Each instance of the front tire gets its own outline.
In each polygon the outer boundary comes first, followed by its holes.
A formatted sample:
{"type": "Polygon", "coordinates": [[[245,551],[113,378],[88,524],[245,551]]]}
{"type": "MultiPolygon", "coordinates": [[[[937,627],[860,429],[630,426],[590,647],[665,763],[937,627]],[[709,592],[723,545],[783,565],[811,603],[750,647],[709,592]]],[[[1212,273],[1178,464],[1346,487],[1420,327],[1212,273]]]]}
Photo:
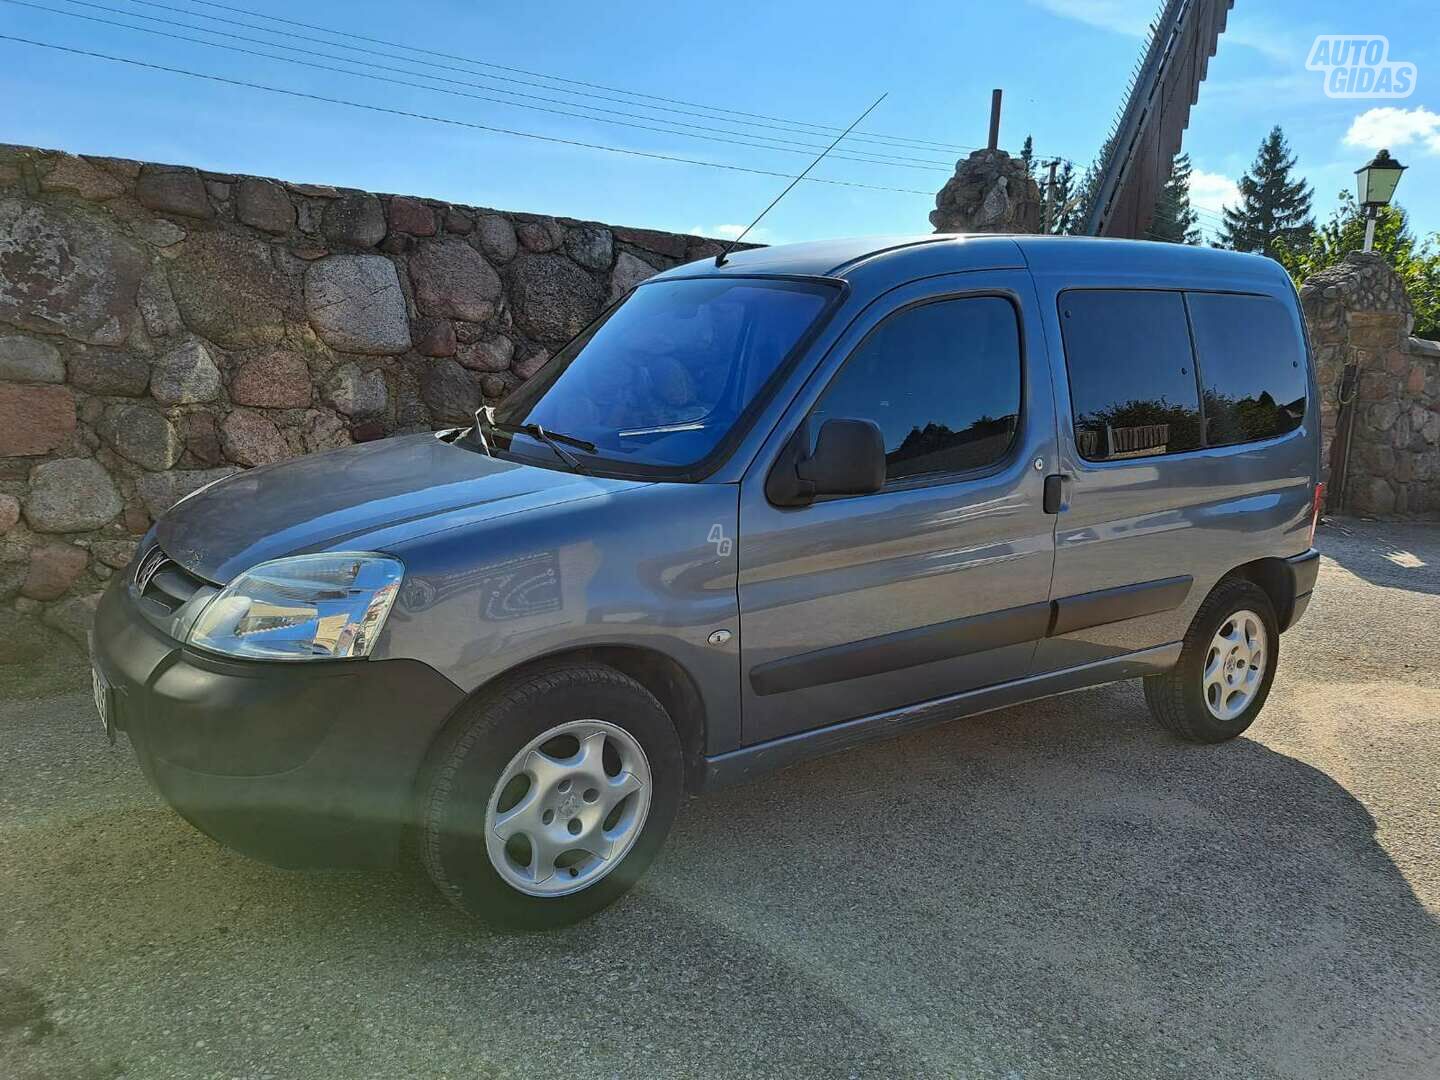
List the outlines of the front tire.
{"type": "Polygon", "coordinates": [[[1144,679],[1144,694],[1152,716],[1163,727],[1182,738],[1200,743],[1218,743],[1238,736],[1252,724],[1267,699],[1278,661],[1279,630],[1273,606],[1265,591],[1247,579],[1233,578],[1221,582],[1200,606],[1185,637],[1179,662],[1171,671],[1144,679]]]}
{"type": "Polygon", "coordinates": [[[437,888],[459,908],[504,928],[550,929],[577,922],[613,903],[638,880],[658,852],[672,824],[683,793],[683,760],[679,740],[669,716],[648,689],[620,672],[600,664],[564,664],[537,670],[508,682],[471,702],[433,755],[422,792],[420,834],[421,858],[437,888]]]}

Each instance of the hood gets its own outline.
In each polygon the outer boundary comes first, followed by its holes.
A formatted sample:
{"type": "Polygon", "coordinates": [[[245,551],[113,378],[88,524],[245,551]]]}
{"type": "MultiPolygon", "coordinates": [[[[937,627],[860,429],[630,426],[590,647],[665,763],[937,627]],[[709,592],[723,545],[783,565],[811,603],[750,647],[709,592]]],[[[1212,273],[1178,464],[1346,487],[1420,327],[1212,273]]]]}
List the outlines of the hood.
{"type": "Polygon", "coordinates": [[[418,434],[348,447],[234,475],[177,504],[159,520],[156,536],[167,555],[196,575],[222,585],[257,563],[293,554],[327,550],[378,550],[370,545],[383,529],[388,544],[458,525],[647,485],[631,481],[595,477],[515,463],[441,441],[430,434],[418,434]]]}

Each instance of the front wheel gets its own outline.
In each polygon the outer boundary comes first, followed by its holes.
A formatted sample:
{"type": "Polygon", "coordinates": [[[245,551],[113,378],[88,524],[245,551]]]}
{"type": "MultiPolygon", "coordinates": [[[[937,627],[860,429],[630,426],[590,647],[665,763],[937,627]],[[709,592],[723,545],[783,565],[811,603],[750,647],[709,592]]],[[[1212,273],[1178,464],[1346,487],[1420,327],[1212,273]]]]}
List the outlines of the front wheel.
{"type": "Polygon", "coordinates": [[[478,699],[460,719],[433,758],[422,800],[421,855],[433,882],[455,905],[500,926],[534,929],[574,923],[611,904],[633,885],[652,861],[668,833],[683,793],[683,759],[674,726],[657,700],[638,681],[599,664],[571,664],[536,671],[478,699]]]}
{"type": "Polygon", "coordinates": [[[1250,580],[1235,578],[1220,583],[1199,608],[1185,637],[1179,663],[1169,672],[1144,679],[1144,694],[1153,718],[1169,731],[1193,742],[1216,743],[1238,736],[1255,720],[1268,695],[1278,660],[1279,630],[1270,597],[1250,580]]]}

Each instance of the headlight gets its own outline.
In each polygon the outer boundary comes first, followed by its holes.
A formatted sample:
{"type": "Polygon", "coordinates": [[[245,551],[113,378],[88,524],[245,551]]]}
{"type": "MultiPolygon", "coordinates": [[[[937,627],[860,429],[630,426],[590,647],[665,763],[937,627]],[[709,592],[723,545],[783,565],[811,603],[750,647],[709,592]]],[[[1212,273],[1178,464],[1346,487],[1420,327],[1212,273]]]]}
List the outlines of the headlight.
{"type": "Polygon", "coordinates": [[[363,553],[323,553],[297,556],[261,563],[239,576],[214,597],[197,618],[187,639],[190,644],[220,653],[256,659],[285,660],[357,658],[369,655],[386,619],[405,571],[402,562],[387,556],[363,553]]]}

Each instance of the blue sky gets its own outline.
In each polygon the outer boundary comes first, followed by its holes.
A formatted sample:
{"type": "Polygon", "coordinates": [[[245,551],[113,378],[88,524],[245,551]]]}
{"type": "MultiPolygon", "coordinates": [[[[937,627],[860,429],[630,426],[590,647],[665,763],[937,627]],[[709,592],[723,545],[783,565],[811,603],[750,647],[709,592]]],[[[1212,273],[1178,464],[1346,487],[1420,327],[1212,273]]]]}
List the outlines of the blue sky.
{"type": "MultiPolygon", "coordinates": [[[[1117,106],[1153,5],[1149,0],[1030,0],[1008,4],[931,0],[885,5],[845,0],[825,4],[660,2],[600,4],[553,0],[543,5],[316,0],[302,5],[270,0],[89,0],[31,0],[34,4],[292,57],[299,65],[168,39],[0,1],[0,32],[361,103],[633,150],[792,173],[804,167],[807,153],[712,142],[709,137],[824,145],[826,125],[844,126],[883,90],[890,95],[861,130],[907,141],[843,144],[840,150],[906,161],[826,161],[815,175],[915,193],[805,183],[769,216],[758,237],[770,243],[849,234],[929,231],[926,215],[960,148],[984,142],[991,87],[1006,89],[1002,145],[1013,150],[1031,133],[1038,154],[1089,162],[1117,106]],[[507,91],[553,99],[525,104],[564,111],[607,108],[668,131],[645,130],[474,99],[475,94],[518,103],[507,91]],[[281,36],[204,17],[263,23],[248,10],[427,50],[429,55],[356,40],[270,23],[281,36]],[[446,94],[317,69],[306,64],[342,65],[322,54],[395,69],[371,74],[454,91],[446,94]],[[656,112],[659,100],[474,65],[477,61],[691,103],[656,112]],[[289,45],[291,52],[143,20],[142,15],[289,45]],[[736,112],[779,118],[754,127],[736,112]],[[681,134],[677,123],[724,130],[681,134]]],[[[785,182],[775,177],[632,157],[299,99],[0,40],[0,140],[439,198],[640,226],[726,235],[758,213],[785,182]]],[[[1195,199],[1211,222],[1272,123],[1284,126],[1324,217],[1358,165],[1382,144],[1411,167],[1398,193],[1419,232],[1440,231],[1440,15],[1433,0],[1391,0],[1383,5],[1323,0],[1238,0],[1184,141],[1196,168],[1195,199]],[[1322,75],[1304,67],[1312,40],[1319,34],[1386,34],[1392,58],[1417,64],[1417,91],[1403,100],[1334,100],[1322,94],[1322,75]]]]}

